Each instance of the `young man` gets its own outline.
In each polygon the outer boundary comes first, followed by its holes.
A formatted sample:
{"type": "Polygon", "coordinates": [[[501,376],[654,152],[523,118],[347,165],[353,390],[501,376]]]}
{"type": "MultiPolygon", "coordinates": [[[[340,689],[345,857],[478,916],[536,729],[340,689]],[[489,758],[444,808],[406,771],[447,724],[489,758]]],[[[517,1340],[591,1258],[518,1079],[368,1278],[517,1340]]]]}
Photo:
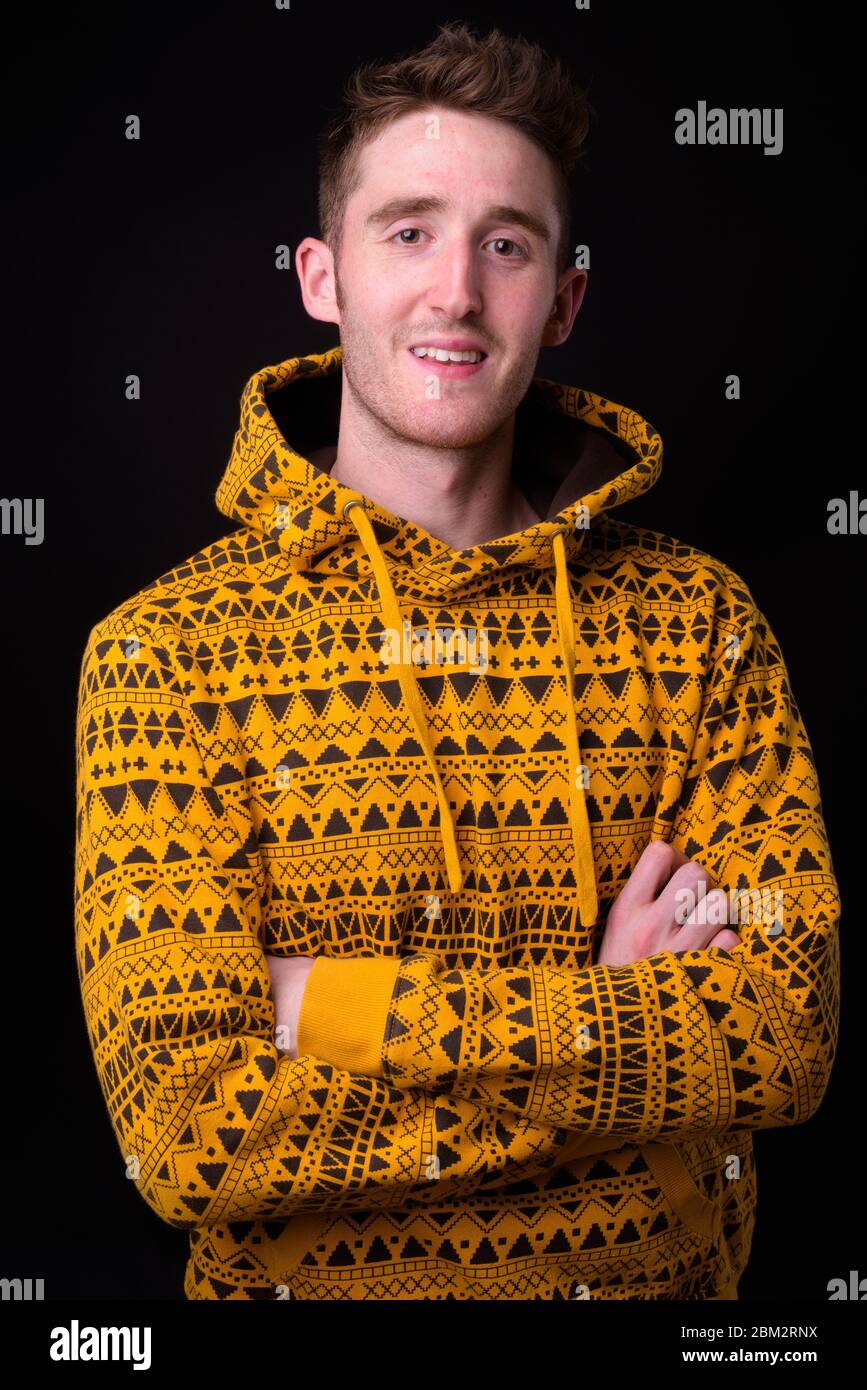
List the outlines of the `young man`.
{"type": "Polygon", "coordinates": [[[744,582],[723,563],[680,541],[621,522],[615,509],[657,480],[663,443],[646,419],[600,395],[533,377],[539,349],[568,339],[587,279],[569,260],[568,178],[586,129],[586,104],[556,64],[518,40],[447,25],[422,54],[357,76],[322,143],[321,238],[302,241],[295,257],[306,311],[339,327],[341,347],[269,366],[251,377],[217,503],[237,528],[120,605],[92,628],[80,672],[76,929],[85,1014],[102,1088],[127,1167],[158,1216],[189,1231],[188,1299],[732,1299],[749,1254],[757,1203],[752,1131],[808,1121],[822,1101],[837,1045],[839,901],[810,747],[775,636],[744,582]]]}

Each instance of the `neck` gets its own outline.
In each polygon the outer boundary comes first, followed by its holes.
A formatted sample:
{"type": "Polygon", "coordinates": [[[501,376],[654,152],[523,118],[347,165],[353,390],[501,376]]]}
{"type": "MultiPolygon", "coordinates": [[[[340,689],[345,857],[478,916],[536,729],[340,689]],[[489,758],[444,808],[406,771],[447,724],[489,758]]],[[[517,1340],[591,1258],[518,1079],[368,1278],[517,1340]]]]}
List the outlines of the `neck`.
{"type": "Polygon", "coordinates": [[[312,460],[330,472],[330,477],[376,502],[393,514],[416,524],[455,550],[471,548],[491,540],[519,532],[538,523],[541,519],[513,480],[514,413],[492,436],[477,444],[460,448],[434,447],[397,436],[367,411],[359,411],[350,392],[343,390],[338,445],[318,451],[312,460]]]}

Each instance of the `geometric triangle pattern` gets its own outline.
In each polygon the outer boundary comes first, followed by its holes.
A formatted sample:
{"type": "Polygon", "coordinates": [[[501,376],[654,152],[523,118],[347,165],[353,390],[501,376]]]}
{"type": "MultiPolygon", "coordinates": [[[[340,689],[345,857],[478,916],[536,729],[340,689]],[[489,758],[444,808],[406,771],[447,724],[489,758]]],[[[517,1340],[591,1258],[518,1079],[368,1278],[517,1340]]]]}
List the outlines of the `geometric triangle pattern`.
{"type": "Polygon", "coordinates": [[[122,1159],[141,1196],[162,1220],[189,1232],[188,1299],[707,1299],[734,1288],[749,1258],[758,1195],[752,1131],[805,1123],[821,1104],[837,1048],[840,904],[811,749],[777,640],[745,583],[719,559],[612,515],[660,475],[662,442],[648,421],[602,396],[536,378],[517,423],[557,465],[538,496],[539,526],[460,552],[371,501],[367,516],[410,629],[485,629],[488,665],[475,670],[466,659],[414,663],[412,672],[463,871],[460,892],[450,891],[437,786],[395,666],[382,659],[383,611],[370,556],[342,505],[352,495],[307,456],[335,436],[340,349],[266,367],[246,384],[239,427],[216,501],[238,528],[156,579],[93,625],[82,660],[78,698],[75,938],[84,1013],[100,1085],[122,1159]],[[775,920],[741,920],[736,950],[669,950],[618,968],[594,966],[608,911],[648,842],[664,838],[708,869],[715,886],[773,903],[775,920]],[[380,1075],[361,1075],[316,1055],[291,1060],[277,1050],[265,953],[395,958],[395,987],[382,1030],[380,1075]],[[569,702],[579,730],[599,919],[584,926],[576,908],[581,879],[570,828],[569,702]],[[574,672],[570,683],[559,643],[551,529],[563,526],[574,636],[574,672]],[[588,447],[609,452],[609,479],[582,494],[580,461],[588,447]],[[582,505],[590,525],[580,539],[574,525],[582,505]]]}

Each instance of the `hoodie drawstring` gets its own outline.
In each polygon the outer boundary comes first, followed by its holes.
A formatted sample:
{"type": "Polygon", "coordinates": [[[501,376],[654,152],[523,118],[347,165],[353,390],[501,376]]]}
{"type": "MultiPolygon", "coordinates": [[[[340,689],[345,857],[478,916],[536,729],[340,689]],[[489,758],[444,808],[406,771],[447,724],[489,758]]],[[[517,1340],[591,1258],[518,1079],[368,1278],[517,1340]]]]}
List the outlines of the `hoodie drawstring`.
{"type": "MultiPolygon", "coordinates": [[[[558,633],[566,677],[567,695],[567,739],[569,774],[569,817],[575,856],[579,914],[582,926],[591,928],[596,922],[598,908],[591,834],[584,790],[574,692],[575,644],[571,596],[563,535],[567,528],[563,525],[551,534],[556,574],[556,604],[558,633]]],[[[417,684],[408,664],[399,661],[398,676],[402,692],[434,780],[440,815],[440,829],[446,861],[450,891],[460,893],[463,883],[454,820],[438,770],[417,684]]],[[[403,632],[401,612],[386,564],[361,498],[352,498],[343,505],[343,516],[349,515],[355,525],[374,572],[386,625],[399,634],[403,632]]],[[[582,530],[581,543],[587,532],[582,530]]]]}
{"type": "MultiPolygon", "coordinates": [[[[598,910],[592,842],[587,806],[583,785],[584,770],[581,759],[574,687],[575,645],[572,603],[563,535],[567,527],[561,526],[552,535],[556,577],[555,582],[558,632],[566,675],[567,697],[567,733],[570,809],[569,813],[577,870],[579,914],[582,926],[591,928],[596,922],[598,910]]],[[[583,544],[587,529],[581,529],[579,544],[583,544]]]]}

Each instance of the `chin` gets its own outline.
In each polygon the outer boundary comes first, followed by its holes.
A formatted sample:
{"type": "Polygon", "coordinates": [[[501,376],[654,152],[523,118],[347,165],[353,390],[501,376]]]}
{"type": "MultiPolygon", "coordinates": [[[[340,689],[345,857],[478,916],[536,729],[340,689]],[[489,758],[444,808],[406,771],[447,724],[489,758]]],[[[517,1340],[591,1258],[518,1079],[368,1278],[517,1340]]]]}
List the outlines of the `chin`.
{"type": "MultiPolygon", "coordinates": [[[[414,443],[425,446],[452,449],[474,447],[489,438],[498,425],[496,420],[467,419],[463,421],[457,421],[452,417],[442,429],[420,427],[418,419],[398,423],[398,431],[414,443]]],[[[432,404],[448,406],[448,402],[444,400],[432,404]]]]}

